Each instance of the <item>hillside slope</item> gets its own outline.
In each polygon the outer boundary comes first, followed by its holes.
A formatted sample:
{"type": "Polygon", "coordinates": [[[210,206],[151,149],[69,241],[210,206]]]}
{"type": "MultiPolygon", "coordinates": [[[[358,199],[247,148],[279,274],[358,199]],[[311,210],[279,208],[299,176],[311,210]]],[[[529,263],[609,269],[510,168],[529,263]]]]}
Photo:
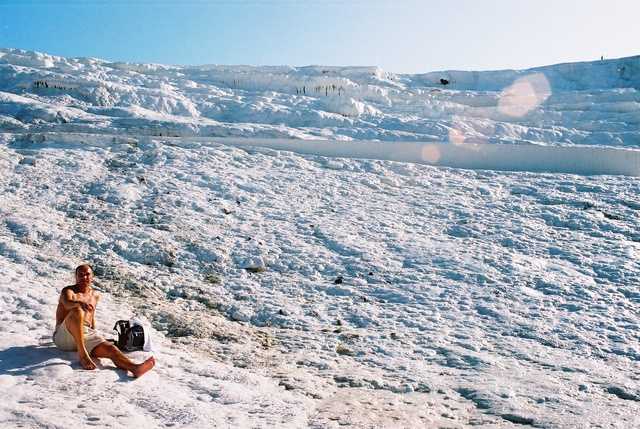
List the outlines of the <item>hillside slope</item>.
{"type": "Polygon", "coordinates": [[[388,161],[333,158],[183,139],[66,136],[57,140],[4,134],[0,146],[0,275],[2,279],[0,358],[0,426],[64,427],[74,425],[170,427],[238,426],[245,427],[498,427],[637,427],[640,423],[638,286],[640,282],[639,183],[624,176],[582,176],[459,170],[388,161]],[[150,322],[157,344],[157,368],[136,382],[106,367],[94,373],[78,370],[74,354],[57,351],[50,341],[57,292],[71,280],[73,267],[83,261],[93,263],[105,301],[99,311],[99,327],[108,332],[114,320],[137,314],[150,322]]]}
{"type": "Polygon", "coordinates": [[[449,71],[410,75],[388,73],[376,67],[283,66],[278,67],[224,66],[175,66],[110,62],[93,58],[63,58],[40,53],[0,48],[0,129],[16,132],[33,131],[113,132],[165,136],[270,137],[443,142],[565,144],[603,145],[640,147],[640,57],[556,65],[516,71],[512,70],[479,72],[449,71]],[[441,78],[449,82],[446,86],[440,83],[441,78]]]}

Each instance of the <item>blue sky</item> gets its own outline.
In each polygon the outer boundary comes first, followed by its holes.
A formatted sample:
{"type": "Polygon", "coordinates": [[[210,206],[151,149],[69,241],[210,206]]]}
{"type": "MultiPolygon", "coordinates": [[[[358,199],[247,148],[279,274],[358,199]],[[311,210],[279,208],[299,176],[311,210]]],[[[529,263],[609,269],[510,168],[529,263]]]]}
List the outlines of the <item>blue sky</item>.
{"type": "Polygon", "coordinates": [[[610,58],[640,54],[640,26],[637,22],[640,11],[640,2],[636,0],[451,0],[447,1],[413,0],[332,0],[322,1],[264,0],[212,1],[198,0],[134,0],[88,1],[0,0],[0,47],[15,47],[66,56],[90,56],[113,60],[174,64],[335,65],[377,65],[388,71],[411,73],[448,69],[479,70],[528,67],[563,62],[598,59],[601,55],[610,58]]]}

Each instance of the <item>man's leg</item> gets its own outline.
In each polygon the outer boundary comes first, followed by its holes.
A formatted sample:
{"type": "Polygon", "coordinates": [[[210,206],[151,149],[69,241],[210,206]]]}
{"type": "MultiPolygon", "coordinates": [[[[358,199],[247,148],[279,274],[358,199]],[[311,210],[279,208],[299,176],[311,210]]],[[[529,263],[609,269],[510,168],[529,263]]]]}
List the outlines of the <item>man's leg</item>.
{"type": "Polygon", "coordinates": [[[110,343],[105,341],[94,348],[91,353],[91,356],[99,358],[107,358],[112,360],[117,367],[132,372],[135,377],[139,377],[154,367],[155,363],[155,359],[151,357],[139,364],[136,364],[123,354],[117,347],[110,343]]]}
{"type": "Polygon", "coordinates": [[[91,359],[86,349],[84,342],[84,333],[83,329],[84,323],[84,311],[79,307],[71,309],[64,321],[67,331],[72,335],[75,340],[81,366],[85,369],[92,370],[96,368],[95,364],[91,359]]]}

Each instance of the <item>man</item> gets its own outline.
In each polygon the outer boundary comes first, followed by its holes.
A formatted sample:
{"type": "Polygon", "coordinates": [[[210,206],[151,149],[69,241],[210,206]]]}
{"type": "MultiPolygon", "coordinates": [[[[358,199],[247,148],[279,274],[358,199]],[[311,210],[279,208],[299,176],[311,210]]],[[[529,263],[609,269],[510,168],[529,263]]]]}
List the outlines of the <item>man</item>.
{"type": "Polygon", "coordinates": [[[56,326],[53,336],[53,341],[58,348],[65,351],[78,351],[80,363],[84,369],[91,370],[97,368],[92,358],[110,358],[117,367],[131,372],[135,377],[139,377],[154,367],[155,361],[153,356],[139,364],[135,364],[129,359],[114,345],[103,338],[95,329],[95,310],[101,296],[92,289],[93,273],[92,269],[87,263],[77,267],[75,273],[76,281],[75,285],[65,287],[61,292],[56,312],[56,326]]]}

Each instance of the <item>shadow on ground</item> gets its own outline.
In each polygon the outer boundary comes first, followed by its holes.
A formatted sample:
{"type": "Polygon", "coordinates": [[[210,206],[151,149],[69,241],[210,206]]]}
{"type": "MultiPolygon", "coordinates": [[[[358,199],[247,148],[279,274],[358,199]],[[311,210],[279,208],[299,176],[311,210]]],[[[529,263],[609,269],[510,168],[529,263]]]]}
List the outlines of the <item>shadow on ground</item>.
{"type": "Polygon", "coordinates": [[[69,356],[73,353],[63,352],[52,345],[29,345],[25,346],[15,346],[4,350],[0,350],[0,375],[12,375],[16,376],[23,375],[32,375],[35,370],[56,365],[69,365],[69,356]]]}

